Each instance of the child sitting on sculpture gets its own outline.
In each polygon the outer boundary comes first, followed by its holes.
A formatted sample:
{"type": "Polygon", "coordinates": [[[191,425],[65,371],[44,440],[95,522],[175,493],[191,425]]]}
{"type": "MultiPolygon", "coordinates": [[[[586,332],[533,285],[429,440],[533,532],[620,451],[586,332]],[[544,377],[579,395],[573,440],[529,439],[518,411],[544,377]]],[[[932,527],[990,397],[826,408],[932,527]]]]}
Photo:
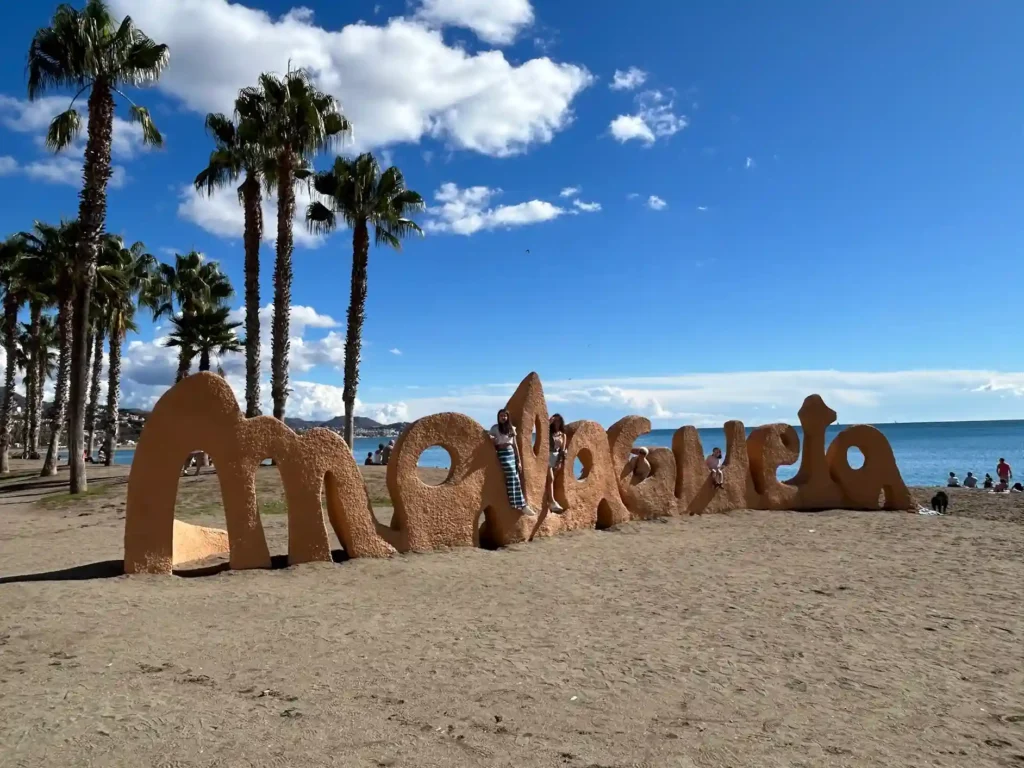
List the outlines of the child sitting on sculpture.
{"type": "Polygon", "coordinates": [[[629,462],[629,469],[633,479],[634,484],[640,483],[647,478],[650,474],[652,467],[648,459],[649,449],[646,447],[638,447],[631,449],[630,453],[632,457],[629,462]]]}
{"type": "Polygon", "coordinates": [[[489,433],[497,451],[499,462],[505,477],[506,490],[510,505],[522,514],[528,516],[535,516],[535,512],[527,504],[522,488],[521,478],[522,474],[522,465],[516,440],[517,434],[516,428],[512,425],[508,410],[503,408],[497,413],[497,423],[493,425],[489,433]]]}
{"type": "Polygon", "coordinates": [[[721,468],[722,464],[722,450],[716,446],[706,460],[706,465],[711,475],[715,487],[720,489],[724,484],[724,474],[721,468]]]}

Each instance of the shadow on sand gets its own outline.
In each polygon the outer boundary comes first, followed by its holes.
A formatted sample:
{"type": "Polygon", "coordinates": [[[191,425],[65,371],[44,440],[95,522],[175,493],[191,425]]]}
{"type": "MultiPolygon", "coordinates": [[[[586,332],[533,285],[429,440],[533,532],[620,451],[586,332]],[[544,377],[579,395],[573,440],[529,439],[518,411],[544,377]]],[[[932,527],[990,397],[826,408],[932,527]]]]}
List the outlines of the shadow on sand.
{"type": "MultiPolygon", "coordinates": [[[[64,569],[44,572],[0,577],[0,585],[6,584],[36,582],[60,582],[105,579],[125,576],[123,560],[106,560],[64,569]]],[[[216,575],[231,570],[228,562],[219,562],[211,565],[174,569],[173,574],[183,578],[196,578],[216,575]]],[[[289,567],[287,555],[274,555],[271,559],[271,570],[281,570],[289,567]]],[[[350,558],[343,549],[332,550],[332,562],[337,563],[345,562],[350,558]]]]}

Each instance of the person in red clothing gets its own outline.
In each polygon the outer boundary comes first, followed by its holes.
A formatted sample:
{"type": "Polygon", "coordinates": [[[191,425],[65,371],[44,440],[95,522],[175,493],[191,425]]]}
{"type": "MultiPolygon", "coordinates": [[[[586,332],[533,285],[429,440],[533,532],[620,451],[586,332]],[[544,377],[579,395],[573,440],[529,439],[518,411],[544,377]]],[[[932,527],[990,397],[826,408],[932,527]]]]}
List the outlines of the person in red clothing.
{"type": "Polygon", "coordinates": [[[1006,462],[1004,458],[1000,458],[996,469],[998,476],[1002,482],[1008,484],[1008,482],[1013,476],[1011,466],[1006,462]]]}

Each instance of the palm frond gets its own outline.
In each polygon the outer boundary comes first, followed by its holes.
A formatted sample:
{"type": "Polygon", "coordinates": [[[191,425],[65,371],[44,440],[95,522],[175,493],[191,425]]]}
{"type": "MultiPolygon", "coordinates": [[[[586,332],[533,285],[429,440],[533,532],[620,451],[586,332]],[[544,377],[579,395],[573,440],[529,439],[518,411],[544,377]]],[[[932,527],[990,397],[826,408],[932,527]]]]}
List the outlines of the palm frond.
{"type": "Polygon", "coordinates": [[[143,139],[144,144],[151,146],[159,147],[163,147],[163,138],[152,119],[150,114],[147,108],[133,104],[129,109],[131,122],[138,124],[142,127],[143,139]]]}
{"type": "Polygon", "coordinates": [[[81,117],[76,109],[71,108],[66,111],[55,116],[51,122],[48,130],[45,142],[48,148],[55,151],[61,151],[70,145],[78,136],[81,128],[81,117]]]}
{"type": "Polygon", "coordinates": [[[306,220],[307,226],[311,232],[317,235],[329,234],[335,230],[337,226],[336,214],[320,201],[314,201],[307,207],[306,216],[306,220]]]}
{"type": "MultiPolygon", "coordinates": [[[[169,49],[167,45],[156,43],[138,30],[133,30],[133,39],[114,75],[117,80],[137,87],[147,85],[156,81],[169,64],[169,49]]],[[[130,23],[130,19],[126,17],[125,22],[130,23]]]]}

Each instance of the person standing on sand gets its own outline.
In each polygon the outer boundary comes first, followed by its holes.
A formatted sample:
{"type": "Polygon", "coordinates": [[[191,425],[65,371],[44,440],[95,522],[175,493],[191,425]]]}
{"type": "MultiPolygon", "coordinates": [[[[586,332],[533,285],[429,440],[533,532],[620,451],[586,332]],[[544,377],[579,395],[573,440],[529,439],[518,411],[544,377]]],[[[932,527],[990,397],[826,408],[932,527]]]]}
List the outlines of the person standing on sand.
{"type": "Polygon", "coordinates": [[[1006,462],[1004,458],[1000,458],[996,470],[1000,481],[1008,485],[1013,476],[1011,466],[1006,462]]]}
{"type": "Polygon", "coordinates": [[[563,417],[556,413],[549,419],[549,468],[547,480],[546,496],[549,503],[549,510],[557,515],[565,511],[554,497],[555,471],[564,465],[567,437],[565,433],[565,425],[563,417]]]}
{"type": "Polygon", "coordinates": [[[507,495],[510,505],[522,514],[528,516],[537,515],[526,502],[521,483],[522,465],[516,440],[517,433],[515,427],[511,423],[508,409],[500,409],[497,415],[497,423],[493,425],[489,433],[497,452],[499,461],[505,477],[507,495]]]}
{"type": "Polygon", "coordinates": [[[716,446],[706,460],[706,465],[711,474],[715,487],[720,489],[724,484],[724,474],[721,468],[722,460],[722,450],[716,446]]]}

